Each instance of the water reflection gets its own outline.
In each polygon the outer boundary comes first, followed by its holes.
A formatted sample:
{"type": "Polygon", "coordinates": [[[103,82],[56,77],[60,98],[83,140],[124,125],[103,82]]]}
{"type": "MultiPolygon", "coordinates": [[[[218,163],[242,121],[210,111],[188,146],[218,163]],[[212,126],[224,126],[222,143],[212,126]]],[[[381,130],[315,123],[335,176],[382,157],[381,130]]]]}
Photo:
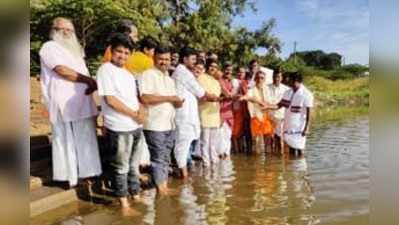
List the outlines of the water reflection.
{"type": "MultiPolygon", "coordinates": [[[[368,160],[368,118],[360,118],[343,122],[318,124],[313,127],[311,135],[308,140],[308,148],[304,157],[267,155],[248,155],[240,154],[232,156],[231,160],[226,160],[211,169],[204,169],[200,166],[195,166],[190,179],[184,182],[179,180],[171,180],[170,187],[179,189],[179,195],[160,199],[156,197],[155,191],[151,190],[145,193],[143,203],[135,205],[143,215],[136,218],[123,218],[117,212],[117,208],[89,206],[89,210],[80,209],[77,214],[83,217],[84,224],[110,224],[181,225],[210,225],[285,224],[368,224],[368,189],[369,185],[368,160]],[[100,223],[93,222],[97,217],[102,218],[100,223]]],[[[52,216],[48,214],[37,220],[43,222],[45,216],[52,216]]],[[[76,214],[67,217],[72,219],[76,214]]],[[[60,224],[55,222],[46,224],[60,224]]]]}

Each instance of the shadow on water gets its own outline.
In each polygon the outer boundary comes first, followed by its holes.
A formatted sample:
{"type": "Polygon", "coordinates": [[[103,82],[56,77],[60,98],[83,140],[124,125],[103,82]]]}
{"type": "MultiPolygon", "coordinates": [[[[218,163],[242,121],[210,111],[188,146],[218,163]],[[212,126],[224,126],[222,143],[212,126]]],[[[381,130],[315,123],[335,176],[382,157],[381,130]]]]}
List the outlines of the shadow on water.
{"type": "Polygon", "coordinates": [[[93,204],[85,202],[74,203],[33,219],[31,224],[91,224],[96,225],[117,224],[196,225],[216,225],[229,224],[233,225],[264,224],[368,224],[369,192],[369,152],[368,139],[369,135],[367,109],[355,108],[336,111],[317,112],[314,121],[304,157],[282,156],[268,154],[254,155],[237,154],[232,156],[230,160],[225,160],[210,170],[203,169],[200,165],[195,166],[189,180],[183,181],[171,179],[170,186],[179,190],[180,195],[172,197],[159,199],[155,197],[155,191],[149,190],[144,193],[143,202],[133,205],[143,214],[135,218],[122,217],[116,207],[93,204]]]}

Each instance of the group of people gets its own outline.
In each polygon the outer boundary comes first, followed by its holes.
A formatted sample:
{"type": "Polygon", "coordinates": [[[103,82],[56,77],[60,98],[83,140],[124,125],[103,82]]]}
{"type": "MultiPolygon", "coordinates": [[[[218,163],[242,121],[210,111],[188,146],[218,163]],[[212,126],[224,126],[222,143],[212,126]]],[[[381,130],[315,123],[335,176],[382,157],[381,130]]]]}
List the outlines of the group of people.
{"type": "Polygon", "coordinates": [[[273,71],[258,65],[256,60],[251,61],[249,67],[237,67],[235,76],[233,63],[226,63],[220,68],[217,54],[199,51],[186,47],[177,52],[159,44],[151,38],[145,38],[139,41],[137,29],[131,21],[123,20],[111,37],[104,55],[104,62],[99,68],[94,79],[90,76],[84,60],[85,54],[76,37],[73,24],[69,19],[60,17],[53,20],[49,41],[44,44],[39,52],[41,61],[41,81],[43,98],[48,109],[52,132],[53,179],[59,181],[68,181],[70,186],[77,186],[79,178],[85,179],[98,176],[104,173],[108,174],[113,192],[118,198],[123,209],[130,209],[129,196],[138,199],[141,191],[140,179],[140,166],[147,166],[153,183],[160,195],[167,195],[173,193],[168,187],[168,178],[171,163],[176,165],[180,177],[184,178],[188,177],[188,169],[193,162],[193,158],[199,159],[204,167],[211,168],[220,161],[230,157],[231,149],[236,152],[250,152],[257,149],[256,143],[263,140],[266,149],[282,152],[284,142],[293,154],[297,150],[301,154],[304,149],[310,122],[310,113],[313,106],[313,94],[302,84],[302,76],[298,73],[284,74],[277,70],[273,71]],[[101,115],[103,116],[105,144],[104,150],[100,154],[96,133],[96,122],[98,111],[92,95],[97,90],[101,100],[101,115]]]}

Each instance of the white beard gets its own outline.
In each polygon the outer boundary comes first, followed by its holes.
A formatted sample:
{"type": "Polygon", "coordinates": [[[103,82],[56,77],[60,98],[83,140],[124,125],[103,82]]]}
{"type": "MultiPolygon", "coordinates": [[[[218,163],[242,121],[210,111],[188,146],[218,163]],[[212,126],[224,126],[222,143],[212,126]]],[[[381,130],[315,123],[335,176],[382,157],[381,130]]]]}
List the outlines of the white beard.
{"type": "Polygon", "coordinates": [[[73,55],[79,58],[84,58],[85,56],[84,51],[77,39],[76,35],[74,34],[73,33],[70,37],[66,37],[63,33],[62,31],[53,31],[50,36],[52,40],[53,40],[64,47],[65,48],[73,55]]]}

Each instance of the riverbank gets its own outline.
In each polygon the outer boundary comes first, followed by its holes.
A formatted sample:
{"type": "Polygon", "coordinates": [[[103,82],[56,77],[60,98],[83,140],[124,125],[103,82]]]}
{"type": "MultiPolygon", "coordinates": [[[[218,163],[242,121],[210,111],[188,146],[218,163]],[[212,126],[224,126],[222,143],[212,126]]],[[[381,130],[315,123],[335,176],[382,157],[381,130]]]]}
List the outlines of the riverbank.
{"type": "MultiPolygon", "coordinates": [[[[356,110],[367,111],[369,104],[369,78],[360,78],[348,80],[338,80],[334,81],[320,77],[313,76],[305,79],[305,85],[314,93],[316,101],[316,113],[319,114],[324,113],[331,110],[335,110],[339,108],[344,108],[340,110],[342,114],[345,114],[347,110],[354,110],[349,108],[356,108],[356,110]]],[[[40,83],[35,79],[37,78],[31,76],[30,85],[30,101],[31,105],[30,136],[47,135],[50,133],[50,128],[45,114],[43,112],[45,107],[41,104],[40,97],[40,83]]]]}
{"type": "Polygon", "coordinates": [[[369,107],[369,77],[364,77],[352,79],[338,80],[333,81],[322,77],[314,76],[305,79],[305,85],[314,93],[316,101],[316,107],[322,110],[326,108],[351,107],[369,107]]]}

